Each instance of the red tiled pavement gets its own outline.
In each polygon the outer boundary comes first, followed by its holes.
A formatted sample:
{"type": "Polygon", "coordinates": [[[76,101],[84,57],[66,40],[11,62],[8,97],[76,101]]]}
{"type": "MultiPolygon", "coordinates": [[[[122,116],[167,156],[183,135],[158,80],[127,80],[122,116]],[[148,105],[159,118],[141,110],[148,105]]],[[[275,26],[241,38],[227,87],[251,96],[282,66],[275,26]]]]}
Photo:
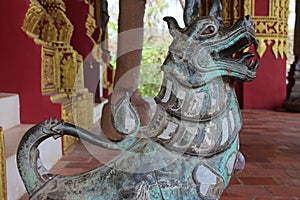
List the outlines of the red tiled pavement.
{"type": "MultiPolygon", "coordinates": [[[[246,166],[243,172],[234,176],[231,181],[229,186],[222,195],[221,200],[268,200],[272,199],[281,200],[300,200],[300,114],[259,110],[247,110],[242,111],[243,121],[243,128],[240,134],[241,150],[245,156],[246,160],[246,166]]],[[[72,152],[62,158],[51,171],[57,173],[67,175],[77,173],[89,170],[97,166],[100,162],[91,156],[85,149],[83,145],[79,143],[72,152]]],[[[29,197],[23,197],[24,200],[29,197]]]]}

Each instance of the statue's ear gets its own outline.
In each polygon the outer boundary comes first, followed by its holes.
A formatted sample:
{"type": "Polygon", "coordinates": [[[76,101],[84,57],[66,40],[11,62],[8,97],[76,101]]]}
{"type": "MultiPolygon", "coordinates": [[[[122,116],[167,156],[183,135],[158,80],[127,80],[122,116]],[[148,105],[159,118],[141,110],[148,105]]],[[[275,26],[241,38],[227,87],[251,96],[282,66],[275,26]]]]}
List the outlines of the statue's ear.
{"type": "Polygon", "coordinates": [[[195,20],[196,20],[199,15],[200,7],[200,0],[185,0],[184,17],[184,22],[186,26],[188,26],[195,20]]]}
{"type": "Polygon", "coordinates": [[[220,0],[212,0],[212,6],[209,13],[209,16],[213,16],[217,18],[218,20],[222,20],[222,4],[220,0]]]}
{"type": "Polygon", "coordinates": [[[171,17],[164,17],[163,20],[167,22],[169,31],[170,31],[170,33],[174,38],[180,35],[180,31],[181,29],[178,24],[178,23],[175,18],[171,17]]]}

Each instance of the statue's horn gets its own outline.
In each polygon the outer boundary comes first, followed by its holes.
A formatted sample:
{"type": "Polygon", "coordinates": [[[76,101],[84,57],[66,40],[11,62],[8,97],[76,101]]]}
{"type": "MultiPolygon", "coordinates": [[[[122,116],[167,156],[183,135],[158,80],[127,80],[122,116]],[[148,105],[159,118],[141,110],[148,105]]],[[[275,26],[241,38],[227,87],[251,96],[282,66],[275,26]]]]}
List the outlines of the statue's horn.
{"type": "Polygon", "coordinates": [[[188,26],[199,16],[200,6],[200,0],[187,0],[185,1],[184,16],[184,22],[186,26],[188,26]]]}
{"type": "Polygon", "coordinates": [[[171,17],[167,16],[169,17],[164,17],[163,20],[167,22],[169,31],[170,31],[170,34],[174,37],[175,37],[179,36],[181,28],[179,26],[175,18],[171,17]]]}
{"type": "Polygon", "coordinates": [[[215,16],[218,20],[222,20],[222,4],[220,0],[212,0],[212,6],[209,13],[210,16],[215,16]]]}

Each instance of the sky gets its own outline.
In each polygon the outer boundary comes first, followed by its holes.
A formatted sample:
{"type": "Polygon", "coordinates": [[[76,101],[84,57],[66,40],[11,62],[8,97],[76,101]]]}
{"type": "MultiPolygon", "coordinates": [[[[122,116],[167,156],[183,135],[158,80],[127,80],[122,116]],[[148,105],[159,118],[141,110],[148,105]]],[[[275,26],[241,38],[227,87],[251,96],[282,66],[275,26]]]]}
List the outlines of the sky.
{"type": "MultiPolygon", "coordinates": [[[[165,24],[165,23],[162,18],[165,16],[171,16],[175,18],[178,22],[181,27],[185,26],[184,25],[183,18],[183,11],[181,6],[178,0],[164,0],[168,3],[168,7],[162,15],[161,18],[161,24],[158,25],[160,26],[164,26],[165,28],[167,27],[165,24]]],[[[118,18],[118,13],[115,11],[118,11],[118,4],[119,0],[108,0],[108,8],[111,22],[112,21],[117,22],[118,18]]]]}
{"type": "Polygon", "coordinates": [[[288,21],[289,29],[294,29],[295,23],[295,1],[297,0],[290,0],[290,9],[289,7],[290,12],[288,21]]]}

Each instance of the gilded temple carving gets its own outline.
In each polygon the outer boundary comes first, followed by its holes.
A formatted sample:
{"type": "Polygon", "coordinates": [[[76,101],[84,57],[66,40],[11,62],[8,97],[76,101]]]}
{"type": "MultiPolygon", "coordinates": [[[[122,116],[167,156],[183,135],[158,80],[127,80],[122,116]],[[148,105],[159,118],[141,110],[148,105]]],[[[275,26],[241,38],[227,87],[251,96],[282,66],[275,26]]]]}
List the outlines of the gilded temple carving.
{"type": "Polygon", "coordinates": [[[272,46],[272,51],[276,59],[280,57],[280,58],[284,58],[287,54],[288,50],[288,40],[287,42],[288,26],[287,21],[288,17],[288,13],[289,1],[287,0],[268,0],[269,10],[267,16],[255,16],[255,3],[258,1],[252,0],[249,1],[245,1],[244,8],[245,15],[249,14],[249,15],[253,16],[253,21],[257,31],[257,36],[259,43],[258,53],[261,58],[263,56],[268,46],[272,46]]]}
{"type": "Polygon", "coordinates": [[[74,28],[70,21],[65,14],[66,8],[64,2],[61,0],[30,0],[30,6],[26,14],[26,15],[22,29],[31,37],[35,39],[36,43],[41,44],[58,42],[65,43],[69,44],[71,39],[74,28]]]}
{"type": "MultiPolygon", "coordinates": [[[[60,0],[30,0],[30,5],[26,14],[22,29],[26,32],[29,37],[33,38],[36,43],[42,46],[42,73],[41,77],[42,95],[50,95],[51,102],[62,104],[62,119],[68,122],[73,122],[74,113],[80,113],[81,118],[77,118],[77,123],[82,125],[83,127],[88,128],[92,126],[92,119],[88,125],[84,118],[91,118],[93,115],[93,108],[89,105],[93,105],[93,99],[92,94],[88,93],[88,90],[84,88],[83,63],[83,58],[70,44],[74,28],[74,27],[66,15],[66,7],[64,1],[60,0]]],[[[88,35],[92,33],[95,22],[92,20],[90,16],[86,25],[88,35]]],[[[73,143],[77,140],[66,136],[64,143],[65,150],[73,143]]],[[[90,7],[90,13],[93,8],[90,7]]]]}

